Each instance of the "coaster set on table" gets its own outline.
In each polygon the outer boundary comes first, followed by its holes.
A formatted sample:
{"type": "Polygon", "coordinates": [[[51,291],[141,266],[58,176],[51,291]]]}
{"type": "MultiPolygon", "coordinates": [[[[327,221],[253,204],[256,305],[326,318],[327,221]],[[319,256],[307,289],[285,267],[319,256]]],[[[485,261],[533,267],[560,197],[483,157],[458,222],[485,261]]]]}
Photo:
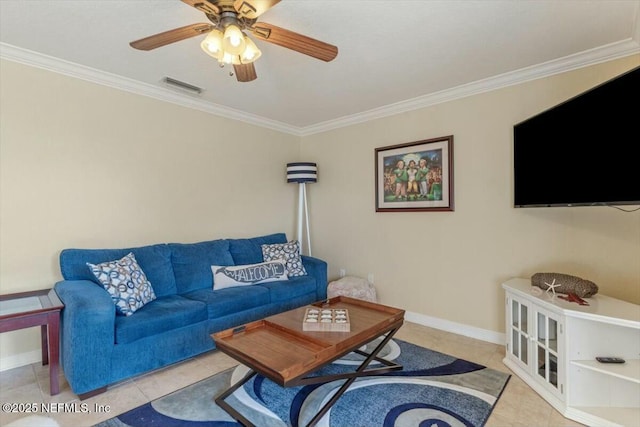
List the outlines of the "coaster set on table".
{"type": "Polygon", "coordinates": [[[350,321],[348,311],[347,309],[335,309],[310,307],[306,309],[303,321],[303,330],[305,331],[350,332],[350,321]]]}

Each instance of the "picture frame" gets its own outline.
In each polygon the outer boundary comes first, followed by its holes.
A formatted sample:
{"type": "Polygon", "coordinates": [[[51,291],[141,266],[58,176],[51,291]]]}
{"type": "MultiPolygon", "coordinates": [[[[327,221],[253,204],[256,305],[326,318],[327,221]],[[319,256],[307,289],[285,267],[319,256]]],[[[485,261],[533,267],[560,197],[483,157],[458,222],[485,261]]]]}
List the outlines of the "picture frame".
{"type": "Polygon", "coordinates": [[[413,212],[454,211],[453,160],[453,135],[440,137],[378,148],[375,149],[375,193],[376,212],[413,212]]]}

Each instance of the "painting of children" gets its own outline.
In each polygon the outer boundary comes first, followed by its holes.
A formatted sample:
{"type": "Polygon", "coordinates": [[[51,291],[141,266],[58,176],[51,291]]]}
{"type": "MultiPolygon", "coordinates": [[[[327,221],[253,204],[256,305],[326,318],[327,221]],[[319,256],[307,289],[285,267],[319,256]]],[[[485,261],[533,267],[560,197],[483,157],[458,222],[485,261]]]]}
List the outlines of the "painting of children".
{"type": "Polygon", "coordinates": [[[376,149],[376,211],[395,210],[453,210],[452,186],[453,158],[453,136],[376,149]]]}

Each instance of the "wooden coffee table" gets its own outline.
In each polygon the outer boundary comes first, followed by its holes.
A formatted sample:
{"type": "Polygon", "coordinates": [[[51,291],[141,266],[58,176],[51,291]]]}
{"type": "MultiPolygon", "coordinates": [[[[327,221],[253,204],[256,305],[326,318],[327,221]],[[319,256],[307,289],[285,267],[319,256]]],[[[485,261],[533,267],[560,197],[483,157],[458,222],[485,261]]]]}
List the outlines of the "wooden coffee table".
{"type": "Polygon", "coordinates": [[[215,398],[216,403],[244,426],[254,425],[224,400],[258,373],[283,387],[291,387],[346,379],[343,385],[310,421],[309,426],[315,425],[357,378],[385,373],[402,369],[402,366],[376,356],[404,323],[404,310],[347,297],[340,296],[328,300],[292,310],[235,328],[229,329],[212,335],[219,349],[248,367],[250,371],[245,377],[215,398]],[[308,307],[340,309],[348,309],[350,324],[350,332],[317,332],[303,331],[303,317],[308,307]],[[313,372],[352,351],[364,356],[364,361],[352,372],[323,376],[308,376],[313,372]],[[383,339],[370,354],[360,350],[362,346],[384,335],[383,339]],[[383,363],[383,367],[366,369],[373,360],[383,363]]]}

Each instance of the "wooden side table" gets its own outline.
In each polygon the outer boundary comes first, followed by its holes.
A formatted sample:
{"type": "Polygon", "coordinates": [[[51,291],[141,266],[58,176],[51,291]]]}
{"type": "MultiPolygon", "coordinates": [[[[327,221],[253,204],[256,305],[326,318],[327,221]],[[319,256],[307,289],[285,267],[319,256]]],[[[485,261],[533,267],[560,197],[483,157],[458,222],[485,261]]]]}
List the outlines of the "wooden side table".
{"type": "Polygon", "coordinates": [[[49,364],[50,378],[50,392],[52,396],[59,393],[59,336],[60,312],[64,306],[53,289],[42,290],[2,295],[0,295],[0,333],[37,326],[41,326],[42,358],[42,365],[49,364]]]}

